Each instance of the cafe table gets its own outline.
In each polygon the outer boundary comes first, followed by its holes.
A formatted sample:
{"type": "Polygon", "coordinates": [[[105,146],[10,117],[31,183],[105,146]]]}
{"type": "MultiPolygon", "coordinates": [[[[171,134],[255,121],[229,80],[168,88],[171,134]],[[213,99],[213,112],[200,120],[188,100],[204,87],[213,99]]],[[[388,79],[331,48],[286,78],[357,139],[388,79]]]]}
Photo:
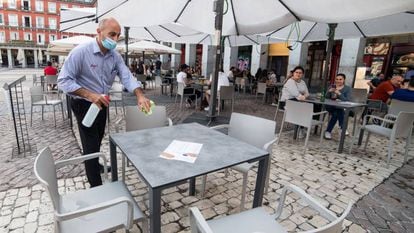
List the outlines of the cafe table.
{"type": "MultiPolygon", "coordinates": [[[[330,106],[344,109],[344,123],[343,128],[347,130],[349,114],[352,110],[367,106],[363,103],[352,102],[348,101],[343,101],[326,99],[325,101],[321,101],[320,99],[314,98],[310,98],[303,101],[324,106],[330,106]]],[[[341,130],[340,139],[338,147],[338,153],[342,153],[343,151],[346,130],[341,130]]]]}
{"type": "Polygon", "coordinates": [[[109,136],[110,144],[110,155],[112,170],[112,181],[118,180],[116,152],[117,148],[127,157],[135,168],[142,179],[148,185],[149,193],[150,232],[157,233],[161,232],[161,190],[171,187],[190,181],[189,194],[194,196],[195,192],[195,178],[199,176],[227,168],[246,162],[252,162],[259,161],[259,163],[254,194],[253,207],[259,207],[262,203],[263,194],[265,183],[265,178],[269,161],[269,153],[264,150],[243,142],[217,131],[196,123],[175,125],[171,127],[164,127],[112,134],[109,136]],[[194,163],[164,159],[159,156],[169,145],[174,140],[178,140],[203,144],[201,150],[194,163]]]}

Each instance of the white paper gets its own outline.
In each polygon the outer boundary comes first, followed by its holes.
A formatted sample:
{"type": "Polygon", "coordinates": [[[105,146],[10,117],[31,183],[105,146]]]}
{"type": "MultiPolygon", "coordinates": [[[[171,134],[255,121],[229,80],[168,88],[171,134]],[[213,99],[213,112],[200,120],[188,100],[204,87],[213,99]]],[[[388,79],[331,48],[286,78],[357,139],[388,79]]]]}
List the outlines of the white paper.
{"type": "Polygon", "coordinates": [[[353,105],[357,105],[358,103],[347,101],[341,101],[340,103],[344,104],[353,105]]]}
{"type": "Polygon", "coordinates": [[[185,162],[194,163],[201,150],[203,144],[190,142],[175,140],[173,140],[170,144],[160,155],[160,157],[167,159],[185,161],[185,162]]]}

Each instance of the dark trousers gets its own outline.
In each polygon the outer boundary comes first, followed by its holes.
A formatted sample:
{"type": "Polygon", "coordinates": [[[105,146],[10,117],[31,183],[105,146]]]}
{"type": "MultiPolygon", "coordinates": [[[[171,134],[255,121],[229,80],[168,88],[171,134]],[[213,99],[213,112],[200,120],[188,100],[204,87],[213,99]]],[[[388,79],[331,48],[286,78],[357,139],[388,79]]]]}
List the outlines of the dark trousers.
{"type": "Polygon", "coordinates": [[[326,109],[331,115],[331,117],[328,123],[328,125],[326,131],[328,132],[332,132],[333,129],[337,121],[338,121],[341,130],[344,122],[344,114],[345,114],[343,109],[327,106],[326,109]]]}
{"type": "MultiPolygon", "coordinates": [[[[72,99],[71,104],[72,109],[77,120],[82,147],[83,151],[83,155],[98,152],[100,151],[101,142],[104,135],[107,116],[107,108],[105,107],[100,111],[94,122],[91,127],[86,127],[81,123],[91,104],[91,103],[85,100],[81,99],[72,99]]],[[[86,175],[91,186],[92,187],[102,185],[102,181],[100,173],[100,169],[99,158],[89,160],[85,161],[85,165],[86,175]]]]}
{"type": "Polygon", "coordinates": [[[184,94],[193,94],[193,93],[196,95],[192,95],[187,98],[191,99],[193,102],[197,97],[198,99],[201,95],[201,92],[198,90],[191,87],[186,87],[184,90],[184,94]]]}

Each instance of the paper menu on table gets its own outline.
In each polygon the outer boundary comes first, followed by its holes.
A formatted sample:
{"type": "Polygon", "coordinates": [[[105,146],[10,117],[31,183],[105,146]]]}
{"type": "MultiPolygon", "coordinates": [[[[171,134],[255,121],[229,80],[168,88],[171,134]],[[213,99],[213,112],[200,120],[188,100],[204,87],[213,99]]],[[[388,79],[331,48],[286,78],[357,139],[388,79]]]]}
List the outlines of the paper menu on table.
{"type": "Polygon", "coordinates": [[[201,150],[203,144],[177,140],[173,140],[169,145],[160,155],[161,159],[162,158],[174,160],[186,161],[184,162],[194,163],[201,150]]]}

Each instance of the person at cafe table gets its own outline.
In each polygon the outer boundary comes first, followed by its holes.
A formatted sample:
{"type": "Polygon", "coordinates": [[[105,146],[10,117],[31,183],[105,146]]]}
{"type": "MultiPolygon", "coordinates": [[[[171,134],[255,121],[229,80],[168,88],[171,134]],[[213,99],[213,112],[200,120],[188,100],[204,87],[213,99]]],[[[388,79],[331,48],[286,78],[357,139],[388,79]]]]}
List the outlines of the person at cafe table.
{"type": "MultiPolygon", "coordinates": [[[[326,98],[333,100],[349,101],[351,97],[351,87],[345,85],[345,81],[346,77],[345,74],[339,73],[335,79],[335,83],[331,86],[326,94],[326,98]]],[[[344,122],[344,109],[331,106],[326,106],[326,110],[329,112],[331,117],[328,123],[328,125],[324,135],[324,138],[329,140],[332,139],[331,133],[337,121],[343,131],[342,127],[344,122]]],[[[346,129],[346,135],[350,135],[346,129]]]]}
{"type": "Polygon", "coordinates": [[[289,80],[287,80],[283,87],[282,92],[280,103],[280,109],[284,109],[286,99],[287,100],[295,100],[302,101],[309,97],[309,92],[306,84],[302,79],[304,72],[304,68],[300,66],[296,66],[293,70],[292,69],[293,75],[289,80]]]}

